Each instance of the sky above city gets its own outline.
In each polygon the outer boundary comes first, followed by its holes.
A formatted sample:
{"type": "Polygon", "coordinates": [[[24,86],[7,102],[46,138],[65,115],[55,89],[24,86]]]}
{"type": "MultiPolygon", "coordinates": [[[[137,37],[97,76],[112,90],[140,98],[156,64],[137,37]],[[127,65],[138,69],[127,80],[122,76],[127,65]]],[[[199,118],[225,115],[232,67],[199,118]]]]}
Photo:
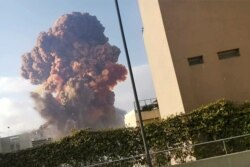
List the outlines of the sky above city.
{"type": "MultiPolygon", "coordinates": [[[[39,87],[30,84],[28,80],[22,79],[20,75],[21,57],[24,53],[31,51],[35,44],[39,33],[44,31],[47,32],[57,19],[64,14],[75,12],[80,12],[95,15],[105,28],[105,34],[109,39],[110,44],[115,45],[121,49],[121,53],[119,59],[120,64],[127,65],[122,42],[114,0],[52,0],[8,0],[10,1],[0,0],[0,51],[0,136],[6,136],[37,128],[45,122],[34,109],[34,105],[28,93],[35,90],[39,87]]],[[[146,54],[144,47],[142,33],[142,25],[136,0],[120,0],[119,3],[128,47],[137,86],[139,99],[143,99],[155,97],[150,71],[147,61],[146,54]]],[[[116,96],[115,106],[124,110],[129,111],[133,109],[133,103],[134,99],[129,76],[126,81],[117,85],[114,89],[116,96]]]]}

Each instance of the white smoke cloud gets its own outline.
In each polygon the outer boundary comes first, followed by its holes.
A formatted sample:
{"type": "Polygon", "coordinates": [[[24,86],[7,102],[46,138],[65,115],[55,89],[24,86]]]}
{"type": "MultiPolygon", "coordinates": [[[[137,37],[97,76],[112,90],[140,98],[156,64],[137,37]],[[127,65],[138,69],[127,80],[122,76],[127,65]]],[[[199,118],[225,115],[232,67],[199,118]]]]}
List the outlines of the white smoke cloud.
{"type": "Polygon", "coordinates": [[[15,77],[0,77],[0,136],[2,137],[21,133],[30,130],[38,128],[44,121],[40,117],[37,112],[33,108],[33,102],[29,95],[29,91],[34,90],[34,86],[30,85],[28,82],[21,78],[15,77]]]}
{"type": "Polygon", "coordinates": [[[35,88],[34,87],[34,86],[30,84],[29,83],[27,80],[23,79],[20,77],[0,77],[0,97],[4,96],[5,95],[14,94],[18,94],[23,92],[27,92],[35,88]]]}

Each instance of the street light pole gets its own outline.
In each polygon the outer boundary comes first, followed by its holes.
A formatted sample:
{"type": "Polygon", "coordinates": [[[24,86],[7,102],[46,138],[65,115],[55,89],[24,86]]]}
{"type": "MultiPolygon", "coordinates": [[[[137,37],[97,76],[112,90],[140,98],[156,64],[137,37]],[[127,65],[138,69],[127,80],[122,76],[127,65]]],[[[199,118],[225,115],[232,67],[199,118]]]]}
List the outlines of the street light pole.
{"type": "Polygon", "coordinates": [[[127,60],[128,68],[131,80],[134,95],[137,111],[138,113],[140,126],[141,132],[142,137],[145,151],[146,155],[147,162],[149,167],[152,167],[151,157],[150,156],[148,147],[146,142],[144,128],[142,119],[140,106],[136,89],[136,87],[133,74],[130,60],[127,46],[125,36],[123,27],[121,18],[120,11],[119,7],[118,0],[115,0],[117,14],[118,16],[119,24],[121,32],[122,39],[125,51],[126,58],[127,60]]]}

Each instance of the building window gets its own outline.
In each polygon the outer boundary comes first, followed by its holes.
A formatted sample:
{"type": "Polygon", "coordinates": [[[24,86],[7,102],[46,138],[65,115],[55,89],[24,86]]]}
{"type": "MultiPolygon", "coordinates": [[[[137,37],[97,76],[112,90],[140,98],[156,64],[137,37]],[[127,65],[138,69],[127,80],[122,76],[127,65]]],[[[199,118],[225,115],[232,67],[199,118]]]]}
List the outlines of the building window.
{"type": "Polygon", "coordinates": [[[204,63],[203,58],[203,56],[201,55],[199,56],[192,57],[187,59],[190,66],[201,64],[203,64],[204,63]]]}
{"type": "Polygon", "coordinates": [[[217,52],[218,57],[221,61],[221,59],[225,59],[229,58],[236,57],[240,56],[239,49],[240,48],[236,48],[236,49],[229,50],[217,52]]]}

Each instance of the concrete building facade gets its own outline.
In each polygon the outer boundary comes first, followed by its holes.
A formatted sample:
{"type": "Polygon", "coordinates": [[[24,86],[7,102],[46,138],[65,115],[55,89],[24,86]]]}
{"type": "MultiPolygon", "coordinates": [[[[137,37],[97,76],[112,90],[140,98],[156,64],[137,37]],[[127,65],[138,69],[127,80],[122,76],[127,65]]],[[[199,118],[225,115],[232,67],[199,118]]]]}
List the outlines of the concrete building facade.
{"type": "Polygon", "coordinates": [[[40,130],[34,130],[36,131],[29,132],[11,136],[0,138],[0,153],[8,153],[26,149],[38,146],[52,142],[52,138],[48,138],[42,135],[43,134],[38,131],[40,130]]]}
{"type": "Polygon", "coordinates": [[[23,134],[12,136],[1,138],[0,139],[0,153],[5,153],[14,152],[25,149],[33,147],[32,146],[30,135],[29,133],[25,133],[23,134]]]}
{"type": "MultiPolygon", "coordinates": [[[[150,123],[160,120],[160,114],[159,109],[153,109],[155,110],[143,111],[141,112],[142,118],[143,123],[144,125],[150,123]]],[[[138,112],[137,112],[134,110],[133,110],[129,112],[125,115],[125,120],[124,118],[125,123],[125,127],[136,127],[140,126],[139,117],[138,112]]]]}
{"type": "Polygon", "coordinates": [[[171,114],[183,112],[188,112],[200,106],[222,98],[240,102],[250,99],[250,87],[249,83],[250,79],[249,75],[250,67],[250,30],[250,1],[240,0],[138,0],[139,5],[144,28],[143,36],[154,83],[159,105],[161,117],[165,117],[171,114]]]}
{"type": "MultiPolygon", "coordinates": [[[[140,110],[142,118],[143,123],[144,125],[147,124],[160,120],[161,118],[159,110],[158,102],[156,98],[149,98],[151,99],[147,99],[141,100],[139,102],[140,106],[140,110]]],[[[140,126],[139,118],[139,114],[138,114],[137,110],[133,110],[125,114],[124,118],[125,126],[128,127],[135,127],[140,126]]]]}

